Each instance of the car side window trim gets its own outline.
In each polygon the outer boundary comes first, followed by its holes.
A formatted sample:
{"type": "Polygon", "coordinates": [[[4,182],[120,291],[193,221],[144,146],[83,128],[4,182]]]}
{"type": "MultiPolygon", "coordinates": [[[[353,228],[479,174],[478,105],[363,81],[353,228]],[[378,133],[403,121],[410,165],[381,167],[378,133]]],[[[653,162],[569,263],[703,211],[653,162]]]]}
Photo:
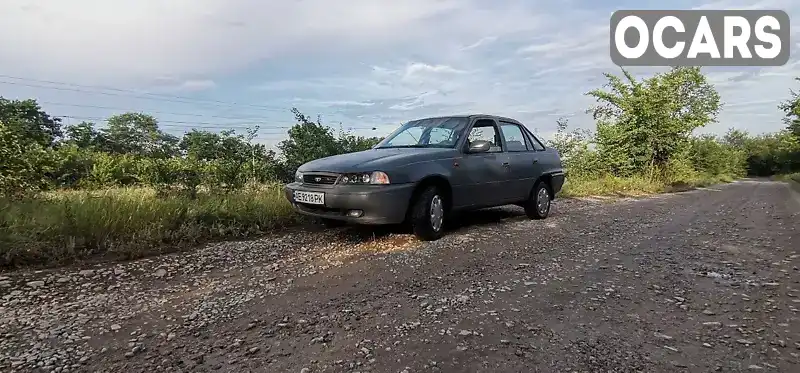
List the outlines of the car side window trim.
{"type": "Polygon", "coordinates": [[[522,126],[523,131],[527,137],[529,137],[531,141],[534,146],[534,150],[532,151],[545,151],[547,148],[538,138],[529,131],[526,127],[522,126]],[[541,150],[535,148],[538,144],[541,149],[541,150]]]}
{"type": "Polygon", "coordinates": [[[543,151],[547,149],[547,148],[542,141],[541,141],[534,135],[532,134],[530,135],[537,144],[541,147],[541,151],[543,151]]]}
{"type": "Polygon", "coordinates": [[[536,151],[535,147],[532,142],[530,138],[525,132],[524,126],[520,125],[519,124],[520,129],[523,134],[523,139],[524,137],[525,144],[527,151],[536,151]]]}

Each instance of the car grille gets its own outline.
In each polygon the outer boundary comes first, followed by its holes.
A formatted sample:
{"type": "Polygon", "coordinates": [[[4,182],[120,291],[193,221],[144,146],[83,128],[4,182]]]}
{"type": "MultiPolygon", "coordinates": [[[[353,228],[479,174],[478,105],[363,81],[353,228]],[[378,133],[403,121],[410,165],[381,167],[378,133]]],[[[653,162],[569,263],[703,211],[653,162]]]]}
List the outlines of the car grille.
{"type": "Polygon", "coordinates": [[[303,182],[309,184],[317,184],[330,185],[334,184],[338,178],[338,176],[331,175],[311,174],[303,174],[303,182]]]}

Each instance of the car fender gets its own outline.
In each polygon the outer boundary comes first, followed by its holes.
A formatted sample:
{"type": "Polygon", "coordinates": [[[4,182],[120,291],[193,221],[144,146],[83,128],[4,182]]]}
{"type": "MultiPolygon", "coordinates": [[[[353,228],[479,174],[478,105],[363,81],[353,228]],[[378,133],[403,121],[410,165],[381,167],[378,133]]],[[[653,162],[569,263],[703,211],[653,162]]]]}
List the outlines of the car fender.
{"type": "Polygon", "coordinates": [[[396,168],[390,176],[393,183],[395,183],[395,178],[397,183],[418,183],[424,179],[434,176],[441,177],[449,181],[452,174],[452,169],[453,159],[438,159],[436,160],[429,160],[418,162],[410,163],[400,167],[396,168]]]}

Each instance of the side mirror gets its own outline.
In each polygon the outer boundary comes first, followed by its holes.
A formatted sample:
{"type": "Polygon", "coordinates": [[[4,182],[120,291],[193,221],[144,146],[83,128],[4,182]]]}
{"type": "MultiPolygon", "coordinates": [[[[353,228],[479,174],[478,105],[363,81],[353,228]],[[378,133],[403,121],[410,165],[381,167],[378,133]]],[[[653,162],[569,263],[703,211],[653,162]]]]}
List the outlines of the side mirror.
{"type": "Polygon", "coordinates": [[[468,149],[468,153],[482,153],[487,152],[490,150],[491,144],[490,142],[482,140],[477,140],[473,142],[470,145],[468,149]]]}

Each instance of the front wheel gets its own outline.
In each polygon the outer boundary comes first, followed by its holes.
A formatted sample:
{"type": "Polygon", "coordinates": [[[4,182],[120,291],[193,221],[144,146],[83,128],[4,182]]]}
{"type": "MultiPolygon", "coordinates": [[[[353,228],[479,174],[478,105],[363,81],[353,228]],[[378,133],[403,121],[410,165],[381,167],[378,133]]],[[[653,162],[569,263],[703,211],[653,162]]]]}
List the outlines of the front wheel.
{"type": "Polygon", "coordinates": [[[550,189],[544,182],[539,181],[534,187],[529,196],[529,198],[526,202],[524,207],[527,216],[532,219],[545,219],[549,214],[551,203],[550,189]]]}
{"type": "Polygon", "coordinates": [[[410,212],[409,221],[413,232],[416,237],[423,241],[431,241],[436,240],[442,237],[444,229],[445,207],[444,199],[436,186],[430,186],[420,193],[414,201],[410,212]]]}

